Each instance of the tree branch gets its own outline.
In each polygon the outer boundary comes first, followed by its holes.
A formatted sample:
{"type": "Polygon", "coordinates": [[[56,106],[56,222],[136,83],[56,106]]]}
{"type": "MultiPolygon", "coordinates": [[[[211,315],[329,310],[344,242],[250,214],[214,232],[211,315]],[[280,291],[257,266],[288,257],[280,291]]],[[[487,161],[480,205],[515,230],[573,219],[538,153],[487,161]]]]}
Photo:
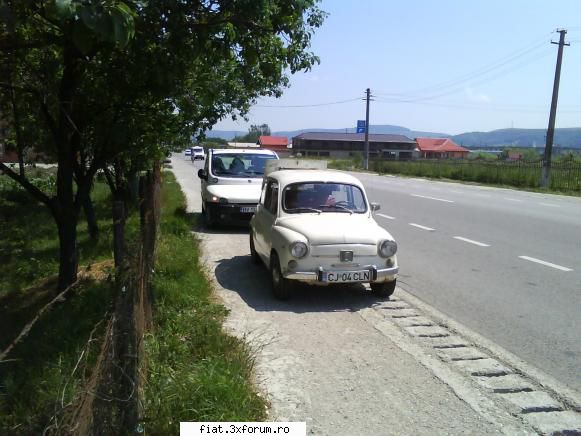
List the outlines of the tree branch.
{"type": "Polygon", "coordinates": [[[21,176],[3,163],[4,162],[0,162],[0,170],[6,175],[18,183],[30,193],[30,194],[50,208],[51,206],[51,198],[31,183],[26,178],[21,176]]]}

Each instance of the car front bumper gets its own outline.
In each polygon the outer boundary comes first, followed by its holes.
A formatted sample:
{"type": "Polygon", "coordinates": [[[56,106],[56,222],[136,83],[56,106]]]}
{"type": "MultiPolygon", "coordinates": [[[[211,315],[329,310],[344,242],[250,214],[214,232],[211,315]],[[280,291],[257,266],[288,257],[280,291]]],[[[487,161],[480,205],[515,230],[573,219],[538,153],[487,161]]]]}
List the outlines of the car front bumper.
{"type": "Polygon", "coordinates": [[[210,210],[215,219],[226,224],[238,224],[243,225],[248,224],[254,213],[254,211],[250,212],[242,212],[242,208],[252,208],[256,209],[256,204],[229,204],[207,203],[206,207],[210,210]]]}
{"type": "MultiPolygon", "coordinates": [[[[372,272],[372,278],[371,282],[388,282],[396,279],[399,270],[398,266],[388,268],[380,269],[374,266],[370,266],[362,269],[370,269],[372,272]]],[[[289,272],[283,276],[286,278],[294,280],[327,283],[322,280],[323,272],[330,271],[319,268],[319,270],[315,272],[289,272]]]]}

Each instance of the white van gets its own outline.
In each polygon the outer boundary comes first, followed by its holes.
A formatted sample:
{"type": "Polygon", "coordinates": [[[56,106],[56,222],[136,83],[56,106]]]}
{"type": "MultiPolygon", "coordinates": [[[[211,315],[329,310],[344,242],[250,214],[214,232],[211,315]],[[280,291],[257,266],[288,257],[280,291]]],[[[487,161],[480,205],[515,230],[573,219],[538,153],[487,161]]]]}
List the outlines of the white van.
{"type": "Polygon", "coordinates": [[[216,224],[223,223],[235,224],[242,223],[248,223],[255,211],[261,194],[262,182],[267,161],[278,158],[277,154],[273,151],[261,149],[210,149],[203,169],[198,170],[198,176],[201,180],[202,212],[205,216],[206,224],[211,227],[216,224]]]}
{"type": "Polygon", "coordinates": [[[193,146],[195,147],[191,147],[191,159],[192,161],[199,160],[203,160],[205,159],[205,155],[203,147],[199,146],[193,146]]]}

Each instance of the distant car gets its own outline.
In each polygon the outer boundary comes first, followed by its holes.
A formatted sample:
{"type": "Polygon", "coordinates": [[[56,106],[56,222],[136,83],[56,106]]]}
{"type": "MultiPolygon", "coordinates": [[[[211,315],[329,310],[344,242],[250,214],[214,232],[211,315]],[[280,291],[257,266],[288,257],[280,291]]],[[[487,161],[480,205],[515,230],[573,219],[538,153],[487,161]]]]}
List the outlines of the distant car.
{"type": "Polygon", "coordinates": [[[191,148],[189,148],[185,150],[185,156],[191,156],[192,152],[191,148]]]}
{"type": "MultiPolygon", "coordinates": [[[[254,262],[265,264],[270,271],[273,293],[279,299],[290,298],[293,282],[299,281],[313,284],[326,285],[337,283],[369,283],[372,291],[379,296],[385,298],[393,294],[399,269],[396,255],[397,243],[389,232],[377,224],[372,215],[372,211],[379,210],[379,205],[368,201],[363,185],[357,178],[342,172],[323,170],[282,169],[270,173],[265,178],[259,203],[250,223],[250,253],[254,262]]],[[[280,166],[286,160],[280,160],[280,166]]]]}
{"type": "Polygon", "coordinates": [[[198,170],[198,176],[201,180],[202,213],[204,214],[207,226],[211,227],[217,224],[225,223],[234,224],[247,224],[254,213],[261,194],[261,188],[266,162],[273,159],[279,159],[274,151],[259,149],[210,149],[203,169],[198,170]]]}
{"type": "Polygon", "coordinates": [[[191,159],[192,161],[199,160],[204,160],[205,158],[204,148],[200,146],[196,146],[191,148],[191,159]]]}

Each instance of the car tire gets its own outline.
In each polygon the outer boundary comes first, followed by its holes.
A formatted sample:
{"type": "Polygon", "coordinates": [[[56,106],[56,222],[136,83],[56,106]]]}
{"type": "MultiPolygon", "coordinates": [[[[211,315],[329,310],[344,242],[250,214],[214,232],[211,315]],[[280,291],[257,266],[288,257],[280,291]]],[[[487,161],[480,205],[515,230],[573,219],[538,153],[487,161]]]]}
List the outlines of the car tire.
{"type": "Polygon", "coordinates": [[[392,282],[371,283],[370,286],[373,293],[378,297],[384,298],[388,298],[394,293],[396,286],[396,280],[390,281],[392,282]]]}
{"type": "Polygon", "coordinates": [[[272,283],[272,290],[275,297],[280,300],[286,300],[290,298],[290,285],[289,280],[284,278],[281,271],[279,259],[277,254],[274,251],[271,255],[270,266],[270,271],[272,283]]]}
{"type": "Polygon", "coordinates": [[[258,254],[255,249],[252,231],[251,229],[249,239],[250,251],[251,259],[254,264],[259,264],[260,262],[260,258],[258,254]]]}

